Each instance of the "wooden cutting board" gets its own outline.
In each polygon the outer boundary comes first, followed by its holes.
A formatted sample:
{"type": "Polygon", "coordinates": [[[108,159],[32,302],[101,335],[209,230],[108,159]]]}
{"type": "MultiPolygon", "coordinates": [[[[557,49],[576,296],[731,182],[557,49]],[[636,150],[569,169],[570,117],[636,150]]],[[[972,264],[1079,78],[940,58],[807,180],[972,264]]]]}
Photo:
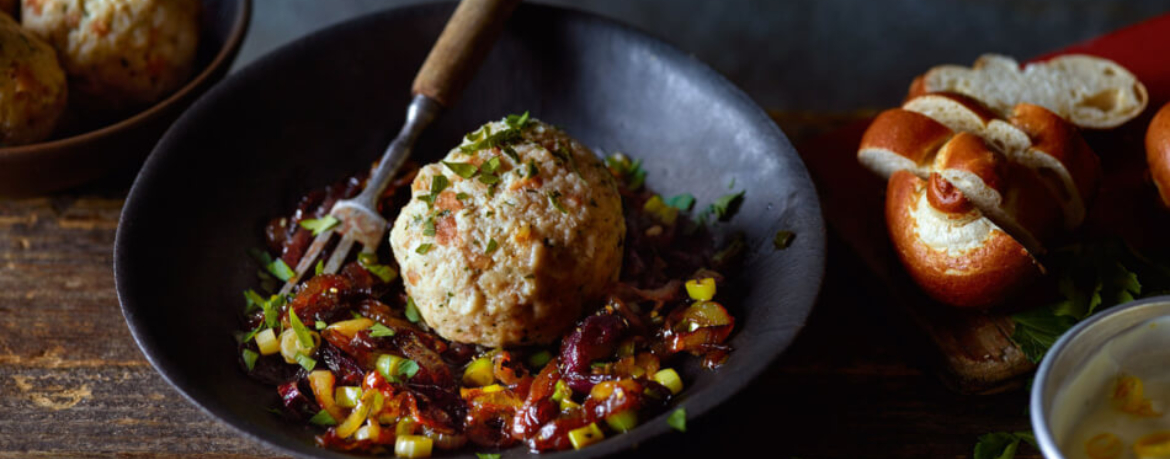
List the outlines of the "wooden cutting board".
{"type": "MultiPolygon", "coordinates": [[[[888,238],[884,220],[884,181],[862,168],[856,160],[856,151],[862,134],[870,122],[869,117],[797,145],[799,150],[817,185],[825,217],[834,233],[858,255],[865,265],[889,290],[891,301],[910,317],[941,356],[944,380],[959,391],[970,393],[995,393],[1021,386],[1035,368],[1009,338],[1015,328],[1008,312],[1037,305],[1023,300],[989,312],[962,312],[937,303],[923,294],[905,273],[888,238]]],[[[1130,69],[1148,87],[1151,103],[1144,114],[1121,128],[1107,132],[1085,132],[1086,138],[1102,160],[1104,175],[1101,191],[1092,206],[1085,226],[1075,238],[1086,239],[1120,236],[1137,247],[1166,246],[1170,233],[1170,213],[1159,208],[1145,165],[1143,137],[1151,116],[1170,99],[1170,13],[1104,36],[1035,58],[1040,61],[1060,54],[1083,53],[1111,59],[1130,69]]],[[[1041,284],[1032,288],[1040,295],[1053,287],[1041,284]]]]}

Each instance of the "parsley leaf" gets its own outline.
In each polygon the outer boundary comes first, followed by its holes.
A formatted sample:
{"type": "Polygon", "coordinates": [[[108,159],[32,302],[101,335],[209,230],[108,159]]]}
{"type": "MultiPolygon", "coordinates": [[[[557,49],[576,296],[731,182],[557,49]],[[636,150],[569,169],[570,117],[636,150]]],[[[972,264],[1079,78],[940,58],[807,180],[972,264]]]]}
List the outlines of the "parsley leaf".
{"type": "Polygon", "coordinates": [[[315,425],[327,427],[337,425],[337,421],[325,410],[321,410],[315,415],[309,419],[309,422],[315,425]]]}
{"type": "Polygon", "coordinates": [[[679,432],[686,432],[686,413],[685,408],[680,407],[670,414],[667,420],[668,425],[679,432]]]}
{"type": "Polygon", "coordinates": [[[413,323],[417,323],[420,319],[419,312],[415,303],[412,297],[408,297],[405,309],[405,315],[408,320],[413,323]]]}
{"type": "Polygon", "coordinates": [[[785,230],[780,230],[775,235],[773,241],[774,250],[782,250],[788,248],[795,238],[795,233],[785,230]]]}
{"type": "Polygon", "coordinates": [[[295,272],[280,258],[276,258],[272,263],[266,266],[266,269],[273,275],[281,280],[286,282],[295,276],[295,272]]]}
{"type": "Polygon", "coordinates": [[[302,354],[298,353],[295,357],[296,362],[300,365],[307,371],[312,371],[315,367],[318,361],[302,354]]]}
{"type": "Polygon", "coordinates": [[[483,174],[479,176],[478,180],[482,183],[489,185],[491,185],[499,182],[500,180],[498,176],[494,174],[483,174]]]}
{"type": "Polygon", "coordinates": [[[475,175],[479,170],[479,168],[473,164],[442,161],[445,166],[457,175],[468,180],[475,175]]]}
{"type": "Polygon", "coordinates": [[[550,202],[555,208],[563,214],[567,214],[567,210],[564,208],[559,199],[561,197],[561,193],[558,191],[549,191],[547,195],[550,202]]]}
{"type": "Polygon", "coordinates": [[[1063,333],[1072,327],[1077,322],[1073,318],[1056,314],[1049,308],[1041,307],[1014,314],[1010,317],[1015,323],[1015,329],[1010,337],[1020,348],[1028,359],[1034,363],[1039,363],[1047,351],[1063,333]]]}
{"type": "Polygon", "coordinates": [[[388,337],[395,336],[396,332],[392,329],[380,323],[376,323],[369,328],[370,331],[369,336],[374,338],[381,337],[388,337]]]}
{"type": "Polygon", "coordinates": [[[705,213],[712,214],[720,221],[728,221],[738,210],[743,201],[746,190],[738,193],[725,195],[719,198],[706,209],[705,213]]]}
{"type": "Polygon", "coordinates": [[[695,202],[695,197],[689,193],[679,194],[666,200],[666,204],[682,211],[689,211],[693,206],[695,202]]]}
{"type": "Polygon", "coordinates": [[[529,121],[530,115],[528,111],[525,111],[523,114],[519,115],[512,114],[505,117],[505,123],[510,127],[514,129],[524,129],[529,121]]]}
{"type": "Polygon", "coordinates": [[[498,245],[497,241],[493,238],[490,238],[486,248],[485,250],[485,254],[490,254],[497,250],[498,249],[498,245]]]}
{"type": "Polygon", "coordinates": [[[248,371],[252,371],[259,356],[260,355],[256,352],[249,349],[244,349],[242,352],[242,358],[245,365],[248,371]]]}
{"type": "Polygon", "coordinates": [[[431,193],[427,195],[421,196],[418,198],[428,204],[428,208],[432,207],[440,194],[449,186],[449,180],[443,174],[438,174],[432,177],[431,188],[431,193]]]}
{"type": "Polygon", "coordinates": [[[299,224],[301,227],[312,231],[313,236],[316,236],[331,229],[332,229],[340,224],[340,220],[331,215],[327,215],[317,219],[307,219],[301,220],[299,224]]]}
{"type": "Polygon", "coordinates": [[[368,271],[384,282],[388,283],[395,279],[398,274],[394,268],[388,265],[380,264],[376,254],[365,252],[361,252],[358,257],[359,264],[368,271]]]}
{"type": "Polygon", "coordinates": [[[424,255],[430,251],[434,246],[433,244],[429,243],[425,243],[418,246],[415,251],[417,254],[424,255]]]}
{"type": "Polygon", "coordinates": [[[491,174],[495,172],[501,166],[501,162],[498,156],[494,156],[485,162],[481,168],[481,171],[486,174],[491,174]]]}
{"type": "Polygon", "coordinates": [[[1025,442],[1036,448],[1036,442],[1032,433],[1028,432],[996,432],[980,436],[973,455],[974,459],[1013,459],[1021,442],[1025,442]]]}

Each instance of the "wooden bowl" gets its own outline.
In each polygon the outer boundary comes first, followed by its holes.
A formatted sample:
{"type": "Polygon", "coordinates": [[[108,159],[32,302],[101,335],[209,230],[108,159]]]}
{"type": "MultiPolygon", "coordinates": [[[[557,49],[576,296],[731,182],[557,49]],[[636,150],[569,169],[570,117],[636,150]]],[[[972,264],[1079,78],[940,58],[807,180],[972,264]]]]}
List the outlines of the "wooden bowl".
{"type": "Polygon", "coordinates": [[[0,148],[0,196],[27,196],[47,193],[83,184],[117,168],[137,166],[147,155],[163,133],[194,100],[225,75],[245,36],[251,10],[251,0],[202,0],[203,5],[199,44],[192,78],[169,97],[130,117],[83,132],[70,134],[34,144],[0,148]]]}

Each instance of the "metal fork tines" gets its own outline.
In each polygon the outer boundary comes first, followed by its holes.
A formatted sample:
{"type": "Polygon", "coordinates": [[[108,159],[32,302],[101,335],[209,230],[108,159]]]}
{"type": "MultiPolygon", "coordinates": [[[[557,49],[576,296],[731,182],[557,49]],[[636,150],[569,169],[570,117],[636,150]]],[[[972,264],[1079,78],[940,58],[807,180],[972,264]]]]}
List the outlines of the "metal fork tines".
{"type": "Polygon", "coordinates": [[[281,295],[290,293],[315,263],[335,234],[339,231],[342,237],[323,267],[322,273],[333,274],[337,272],[348,257],[355,244],[361,244],[362,252],[374,253],[385,236],[389,223],[377,211],[378,200],[391,179],[404,163],[420,133],[435,118],[441,106],[431,98],[416,94],[408,107],[406,120],[402,129],[384,153],[379,163],[361,193],[353,198],[338,201],[329,213],[339,220],[340,224],[317,235],[294,269],[294,276],[288,279],[280,291],[281,295]]]}

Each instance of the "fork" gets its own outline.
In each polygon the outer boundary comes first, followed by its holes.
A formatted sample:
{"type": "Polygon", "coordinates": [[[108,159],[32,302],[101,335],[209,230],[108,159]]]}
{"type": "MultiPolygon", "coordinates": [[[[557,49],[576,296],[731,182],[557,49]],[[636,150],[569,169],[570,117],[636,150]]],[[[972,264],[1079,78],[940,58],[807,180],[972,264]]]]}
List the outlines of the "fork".
{"type": "Polygon", "coordinates": [[[377,210],[378,201],[389,182],[408,157],[419,135],[437,116],[442,109],[451,107],[498,37],[504,22],[521,0],[462,0],[458,6],[417,74],[412,86],[413,97],[408,107],[404,125],[385,151],[363,190],[356,197],[338,201],[329,213],[341,223],[317,235],[280,291],[282,295],[289,294],[317,260],[337,232],[342,237],[323,266],[322,273],[332,274],[337,272],[356,244],[360,244],[362,253],[374,253],[385,236],[389,223],[377,210]]]}

